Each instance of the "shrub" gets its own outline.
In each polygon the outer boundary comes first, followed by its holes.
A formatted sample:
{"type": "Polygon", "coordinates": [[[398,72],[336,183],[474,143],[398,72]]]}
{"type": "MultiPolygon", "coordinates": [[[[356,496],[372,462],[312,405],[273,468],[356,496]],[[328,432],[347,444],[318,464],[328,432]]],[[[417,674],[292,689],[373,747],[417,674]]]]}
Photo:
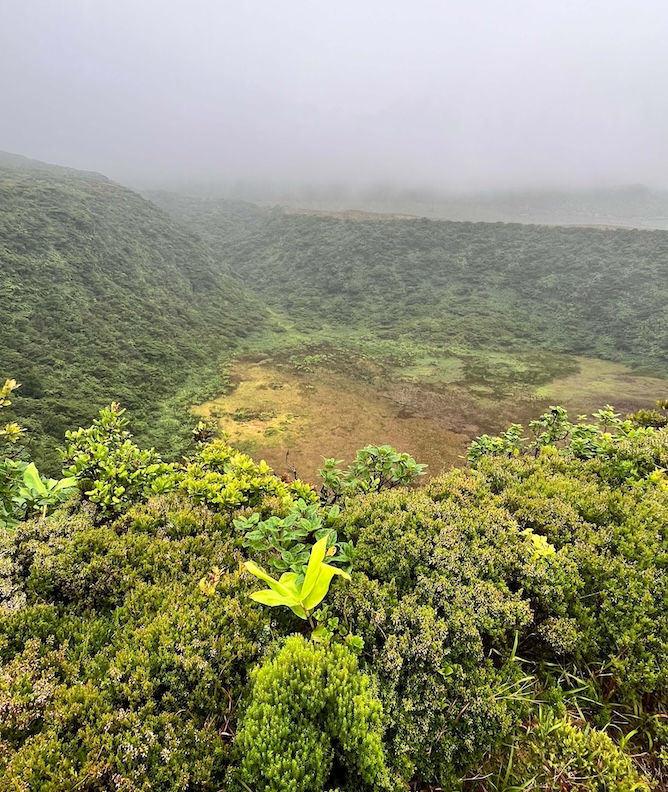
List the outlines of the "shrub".
{"type": "Polygon", "coordinates": [[[342,460],[325,459],[324,468],[318,472],[323,481],[321,500],[325,503],[334,503],[345,497],[361,493],[376,492],[401,486],[406,486],[416,481],[425,471],[426,465],[417,463],[409,454],[397,452],[394,448],[386,445],[380,446],[369,445],[357,451],[355,460],[345,472],[338,467],[342,460]]]}
{"type": "Polygon", "coordinates": [[[318,499],[312,488],[298,481],[289,484],[274,476],[270,467],[263,461],[256,463],[248,456],[234,449],[221,440],[215,440],[202,448],[191,463],[187,465],[179,485],[196,502],[204,503],[218,510],[230,513],[240,509],[249,507],[254,510],[265,511],[265,516],[269,517],[279,509],[286,515],[299,498],[312,503],[318,499]]]}
{"type": "Polygon", "coordinates": [[[157,496],[128,510],[120,519],[105,525],[94,525],[89,515],[61,513],[25,524],[4,538],[0,611],[0,708],[6,716],[0,717],[0,790],[38,789],[55,791],[90,789],[163,790],[192,789],[214,792],[223,786],[236,724],[236,705],[246,687],[248,673],[272,638],[274,622],[282,632],[281,619],[249,600],[253,580],[241,570],[241,557],[229,529],[229,519],[189,500],[183,492],[157,496]],[[207,598],[198,590],[197,581],[215,564],[222,568],[217,597],[207,598]]]}
{"type": "Polygon", "coordinates": [[[483,768],[483,772],[469,784],[472,789],[510,790],[514,789],[533,790],[565,789],[586,792],[650,792],[653,785],[634,768],[633,760],[616,745],[609,735],[586,724],[572,722],[568,716],[556,717],[552,711],[541,709],[536,719],[529,722],[514,745],[512,753],[502,759],[497,756],[483,768]]]}
{"type": "Polygon", "coordinates": [[[349,792],[398,788],[391,781],[384,762],[382,743],[381,705],[372,692],[369,678],[358,670],[356,656],[340,644],[320,645],[293,635],[277,654],[254,672],[249,700],[241,720],[236,745],[241,758],[238,778],[246,789],[251,788],[259,792],[315,792],[339,786],[349,792]]]}
{"type": "Polygon", "coordinates": [[[67,445],[59,450],[65,466],[64,474],[75,478],[84,497],[99,508],[99,516],[103,519],[111,518],[153,494],[168,491],[176,486],[173,477],[174,466],[163,462],[154,450],[141,450],[132,441],[132,436],[126,428],[128,421],[124,416],[125,410],[113,402],[109,407],[101,410],[99,416],[89,428],[66,432],[67,445]]]}
{"type": "MultiPolygon", "coordinates": [[[[51,509],[69,497],[75,484],[74,479],[62,479],[58,481],[40,476],[35,464],[28,461],[23,443],[25,431],[17,422],[11,422],[0,428],[0,529],[13,527],[21,520],[37,512],[41,512],[43,516],[51,509]]],[[[0,409],[11,405],[10,395],[21,386],[14,379],[7,379],[0,390],[0,409]]]]}

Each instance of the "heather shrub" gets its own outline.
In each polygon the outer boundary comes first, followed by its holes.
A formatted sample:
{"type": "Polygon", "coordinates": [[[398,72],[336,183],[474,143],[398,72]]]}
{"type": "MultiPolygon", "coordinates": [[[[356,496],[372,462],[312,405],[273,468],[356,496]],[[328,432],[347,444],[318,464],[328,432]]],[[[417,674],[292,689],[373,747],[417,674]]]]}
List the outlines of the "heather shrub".
{"type": "Polygon", "coordinates": [[[242,760],[237,775],[243,789],[250,788],[259,792],[318,792],[336,787],[350,791],[399,789],[390,779],[383,757],[381,704],[373,694],[369,678],[358,670],[356,656],[341,644],[317,644],[294,635],[288,639],[280,650],[254,672],[248,704],[241,719],[236,746],[242,760]]]}
{"type": "Polygon", "coordinates": [[[3,556],[10,560],[2,570],[0,636],[0,709],[6,713],[0,735],[0,790],[125,789],[129,790],[220,789],[230,760],[230,747],[235,729],[237,702],[245,689],[250,669],[271,641],[277,621],[247,597],[254,585],[241,568],[242,559],[225,517],[191,501],[182,493],[171,493],[133,507],[115,522],[95,526],[90,515],[61,513],[53,517],[24,524],[4,539],[3,556]],[[216,598],[206,598],[196,583],[215,563],[222,571],[216,598]]]}

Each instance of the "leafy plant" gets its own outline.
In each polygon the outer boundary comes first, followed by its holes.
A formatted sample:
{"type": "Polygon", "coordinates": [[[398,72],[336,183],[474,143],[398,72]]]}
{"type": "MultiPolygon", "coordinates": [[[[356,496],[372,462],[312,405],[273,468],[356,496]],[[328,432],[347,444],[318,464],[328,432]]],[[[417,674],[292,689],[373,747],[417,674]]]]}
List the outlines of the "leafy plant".
{"type": "Polygon", "coordinates": [[[521,424],[515,424],[495,438],[485,434],[476,438],[469,447],[467,458],[472,465],[485,456],[504,456],[513,457],[530,453],[537,457],[541,450],[550,447],[559,449],[560,453],[584,460],[610,455],[623,440],[652,432],[651,421],[642,426],[642,421],[622,420],[611,405],[607,405],[593,414],[596,423],[587,423],[587,416],[579,416],[575,424],[569,420],[568,412],[562,406],[551,406],[548,411],[528,424],[534,439],[522,438],[523,428],[521,424]]]}
{"type": "Polygon", "coordinates": [[[176,487],[177,481],[174,476],[175,466],[162,461],[154,449],[144,450],[133,444],[131,433],[126,429],[128,421],[124,416],[125,410],[113,402],[109,407],[103,408],[98,417],[89,428],[66,432],[67,445],[59,450],[65,466],[64,472],[66,476],[76,479],[83,494],[91,503],[97,504],[101,516],[105,518],[121,513],[133,504],[153,494],[168,491],[176,487]]]}
{"type": "Polygon", "coordinates": [[[647,427],[662,428],[668,425],[668,400],[659,400],[656,404],[656,409],[642,409],[627,416],[627,418],[637,425],[647,427]]]}
{"type": "MultiPolygon", "coordinates": [[[[4,427],[0,427],[0,439],[4,446],[2,453],[6,455],[9,446],[14,446],[24,437],[25,431],[17,422],[9,422],[4,427]]],[[[6,379],[2,388],[0,388],[0,409],[11,405],[12,403],[9,397],[13,391],[21,386],[14,379],[6,379]]]]}
{"type": "MultiPolygon", "coordinates": [[[[264,511],[263,503],[276,498],[281,505],[280,512],[291,509],[297,499],[314,502],[318,499],[315,491],[307,484],[298,480],[288,483],[275,476],[272,470],[262,459],[258,464],[247,455],[231,447],[224,440],[218,439],[203,445],[193,459],[186,465],[178,485],[194,500],[205,503],[218,510],[231,514],[239,509],[247,507],[264,511]]],[[[272,508],[264,513],[273,513],[272,508]]],[[[279,504],[273,503],[274,508],[279,504]]]]}
{"type": "Polygon", "coordinates": [[[308,562],[313,541],[327,537],[328,549],[336,548],[335,554],[331,557],[331,561],[349,570],[352,562],[352,544],[348,542],[337,543],[337,532],[331,527],[339,515],[339,507],[335,504],[325,511],[316,503],[308,503],[301,498],[292,507],[288,515],[282,518],[274,515],[263,521],[257,512],[249,517],[241,517],[234,520],[235,527],[245,533],[244,546],[263,557],[272,568],[279,572],[289,570],[300,574],[308,562]]]}
{"type": "Polygon", "coordinates": [[[77,484],[76,480],[71,477],[66,477],[59,480],[41,477],[34,463],[30,462],[22,471],[22,485],[19,489],[16,501],[19,505],[24,506],[28,513],[39,511],[45,516],[49,507],[57,504],[68,498],[77,484]]]}
{"type": "Polygon", "coordinates": [[[292,571],[284,573],[278,581],[252,561],[247,561],[244,565],[249,572],[269,585],[269,589],[256,592],[250,595],[253,600],[272,607],[281,606],[288,607],[301,618],[309,621],[312,627],[311,615],[327,594],[332,579],[336,574],[350,581],[350,575],[345,571],[325,562],[325,557],[334,550],[327,550],[328,537],[324,536],[313,545],[304,575],[292,571]]]}
{"type": "Polygon", "coordinates": [[[377,446],[369,445],[357,451],[355,461],[344,471],[339,466],[343,461],[331,458],[325,459],[324,468],[318,472],[322,479],[321,500],[326,503],[335,503],[344,497],[361,493],[378,492],[400,486],[409,486],[425,473],[426,465],[417,463],[409,454],[400,452],[388,445],[377,446]]]}
{"type": "MultiPolygon", "coordinates": [[[[76,483],[72,478],[66,478],[59,481],[41,477],[34,463],[21,458],[25,454],[21,442],[26,432],[18,423],[10,422],[0,432],[1,451],[5,459],[0,456],[0,527],[14,527],[17,522],[35,512],[41,512],[44,517],[50,507],[56,505],[68,497],[76,483]]],[[[0,408],[11,405],[10,394],[21,386],[13,379],[7,379],[0,391],[0,408]]]]}

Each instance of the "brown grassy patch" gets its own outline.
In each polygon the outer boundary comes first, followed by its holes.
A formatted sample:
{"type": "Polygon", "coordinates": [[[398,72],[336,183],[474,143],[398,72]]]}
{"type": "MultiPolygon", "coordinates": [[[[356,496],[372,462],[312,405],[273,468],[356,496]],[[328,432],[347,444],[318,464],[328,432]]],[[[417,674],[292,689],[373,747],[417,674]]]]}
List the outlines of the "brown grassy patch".
{"type": "Polygon", "coordinates": [[[229,435],[230,442],[258,459],[263,458],[280,474],[286,469],[285,456],[287,451],[301,478],[313,482],[326,455],[350,461],[357,449],[371,443],[388,443],[428,464],[433,474],[459,463],[469,440],[468,434],[432,418],[407,413],[404,404],[390,392],[383,393],[376,387],[333,371],[294,372],[287,366],[240,361],[232,368],[232,381],[238,383],[231,393],[193,408],[196,414],[217,419],[222,430],[229,435]],[[245,412],[248,420],[237,420],[245,412]]]}
{"type": "Polygon", "coordinates": [[[657,398],[668,395],[668,381],[633,375],[628,368],[616,364],[579,358],[580,371],[534,390],[526,385],[504,395],[479,385],[447,382],[457,367],[425,361],[392,379],[386,371],[358,370],[360,364],[349,358],[348,372],[337,357],[328,355],[326,361],[304,367],[302,358],[273,358],[260,355],[237,362],[231,369],[232,392],[193,408],[197,415],[216,418],[232,444],[258,459],[265,459],[279,474],[287,471],[286,454],[301,478],[314,483],[325,456],[351,461],[356,450],[368,444],[389,444],[428,464],[431,476],[463,463],[469,442],[482,433],[496,434],[515,421],[525,425],[552,404],[563,404],[573,415],[592,412],[610,402],[622,413],[652,406],[657,398]]]}

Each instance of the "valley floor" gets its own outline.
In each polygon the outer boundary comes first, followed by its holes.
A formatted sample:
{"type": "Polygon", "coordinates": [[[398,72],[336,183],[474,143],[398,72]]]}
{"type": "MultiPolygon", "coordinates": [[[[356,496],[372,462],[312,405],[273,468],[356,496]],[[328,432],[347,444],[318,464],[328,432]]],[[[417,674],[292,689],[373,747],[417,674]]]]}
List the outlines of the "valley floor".
{"type": "MultiPolygon", "coordinates": [[[[431,476],[462,464],[469,443],[482,433],[497,433],[512,423],[527,424],[552,404],[561,404],[573,415],[590,414],[609,402],[622,414],[651,406],[668,392],[668,380],[636,375],[625,366],[595,359],[569,358],[566,374],[541,385],[507,382],[473,373],[470,360],[448,356],[414,357],[403,365],[389,365],[367,356],[341,354],[341,349],[323,345],[315,352],[259,354],[238,358],[230,367],[230,391],[193,408],[196,415],[215,419],[234,446],[258,459],[265,459],[279,475],[296,469],[302,479],[315,483],[325,455],[350,461],[357,449],[369,444],[389,444],[428,464],[431,476]]],[[[522,356],[517,356],[507,368],[523,369],[522,356]]]]}

